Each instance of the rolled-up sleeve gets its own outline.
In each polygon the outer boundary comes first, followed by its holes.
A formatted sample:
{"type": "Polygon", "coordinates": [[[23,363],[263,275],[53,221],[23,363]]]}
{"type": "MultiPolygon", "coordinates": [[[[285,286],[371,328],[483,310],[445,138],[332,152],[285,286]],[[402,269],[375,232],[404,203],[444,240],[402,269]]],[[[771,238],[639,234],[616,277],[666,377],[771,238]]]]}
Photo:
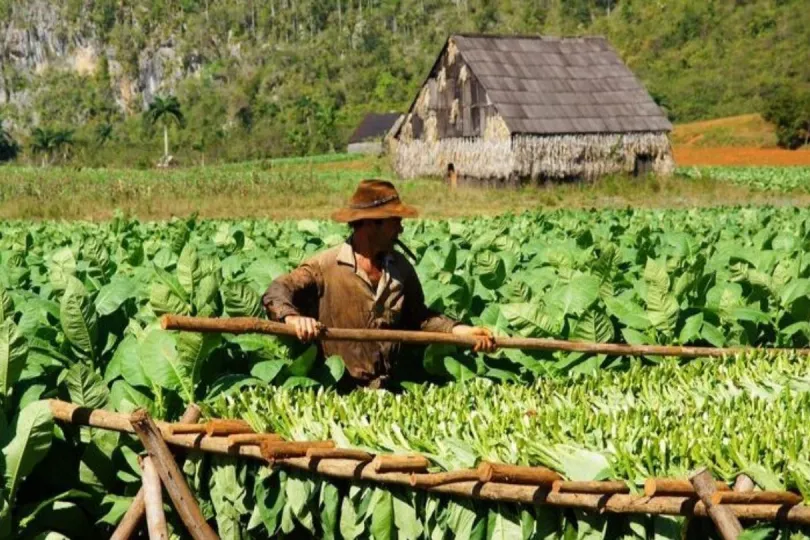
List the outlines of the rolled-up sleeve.
{"type": "Polygon", "coordinates": [[[445,315],[426,307],[424,293],[416,271],[410,268],[404,284],[405,294],[403,313],[406,329],[417,329],[430,332],[451,333],[454,326],[458,325],[458,322],[445,315]]]}
{"type": "Polygon", "coordinates": [[[270,319],[283,322],[286,316],[305,316],[318,318],[318,302],[322,289],[322,276],[317,264],[309,262],[303,264],[291,272],[278,277],[269,286],[262,298],[263,305],[270,319]]]}

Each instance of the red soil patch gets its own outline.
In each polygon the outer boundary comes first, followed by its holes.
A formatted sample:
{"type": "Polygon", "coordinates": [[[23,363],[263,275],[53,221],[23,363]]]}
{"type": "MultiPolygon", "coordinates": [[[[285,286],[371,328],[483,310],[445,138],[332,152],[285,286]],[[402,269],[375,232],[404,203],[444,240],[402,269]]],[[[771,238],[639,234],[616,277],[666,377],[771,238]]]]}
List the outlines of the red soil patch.
{"type": "Polygon", "coordinates": [[[705,148],[674,146],[673,151],[676,164],[680,166],[705,165],[730,166],[810,166],[810,149],[803,149],[794,151],[770,148],[727,147],[705,148]]]}

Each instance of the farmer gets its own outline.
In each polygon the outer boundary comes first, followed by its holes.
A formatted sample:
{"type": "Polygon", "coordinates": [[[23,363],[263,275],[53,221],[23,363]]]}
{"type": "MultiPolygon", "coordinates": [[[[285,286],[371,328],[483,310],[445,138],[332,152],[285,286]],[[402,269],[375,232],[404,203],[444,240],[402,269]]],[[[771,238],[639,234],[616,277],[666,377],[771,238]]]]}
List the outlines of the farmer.
{"type": "MultiPolygon", "coordinates": [[[[263,304],[270,318],[294,326],[299,339],[306,341],[316,338],[323,327],[419,330],[476,337],[475,351],[493,352],[497,345],[488,329],[461,324],[426,307],[422,288],[413,266],[394,247],[402,230],[402,219],[416,216],[418,210],[401,202],[395,187],[388,181],[365,180],[359,184],[348,206],[333,213],[333,220],[351,225],[352,234],[344,243],[315,255],[290,273],[279,277],[272,282],[263,297],[263,304]]],[[[349,376],[345,386],[384,387],[390,383],[397,364],[400,344],[388,342],[320,341],[323,356],[341,355],[349,376]]]]}

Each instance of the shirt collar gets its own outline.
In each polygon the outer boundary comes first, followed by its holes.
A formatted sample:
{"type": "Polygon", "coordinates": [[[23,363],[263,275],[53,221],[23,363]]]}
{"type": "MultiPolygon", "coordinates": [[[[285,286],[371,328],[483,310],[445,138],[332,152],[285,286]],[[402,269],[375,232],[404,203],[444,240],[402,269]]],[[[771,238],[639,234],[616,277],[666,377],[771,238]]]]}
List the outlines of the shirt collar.
{"type": "MultiPolygon", "coordinates": [[[[355,254],[351,243],[352,238],[351,236],[342,244],[336,259],[339,264],[343,264],[351,267],[355,272],[357,271],[355,254]]],[[[390,252],[383,257],[383,264],[387,267],[393,263],[394,259],[393,254],[390,252]]]]}

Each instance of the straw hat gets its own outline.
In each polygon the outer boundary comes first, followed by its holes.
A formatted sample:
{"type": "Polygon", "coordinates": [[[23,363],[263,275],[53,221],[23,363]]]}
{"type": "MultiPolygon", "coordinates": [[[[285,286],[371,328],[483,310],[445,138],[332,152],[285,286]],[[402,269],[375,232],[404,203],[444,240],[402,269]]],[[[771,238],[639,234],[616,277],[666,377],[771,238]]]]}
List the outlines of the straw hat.
{"type": "Polygon", "coordinates": [[[418,211],[413,207],[402,203],[395,187],[390,181],[372,179],[361,181],[347,206],[338,210],[332,214],[332,220],[345,223],[366,219],[409,218],[418,216],[418,211]]]}

